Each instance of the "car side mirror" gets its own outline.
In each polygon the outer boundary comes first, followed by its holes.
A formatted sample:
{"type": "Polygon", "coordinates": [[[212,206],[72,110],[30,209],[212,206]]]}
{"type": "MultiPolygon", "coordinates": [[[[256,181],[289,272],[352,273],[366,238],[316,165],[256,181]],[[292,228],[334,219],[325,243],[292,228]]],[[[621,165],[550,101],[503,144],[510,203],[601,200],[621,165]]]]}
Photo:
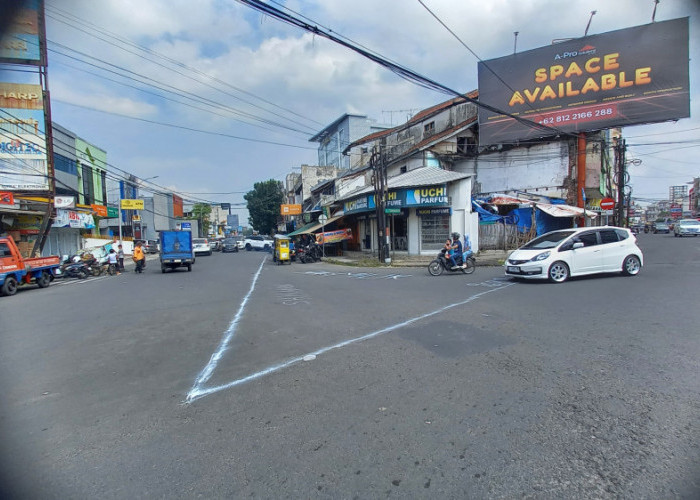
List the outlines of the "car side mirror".
{"type": "Polygon", "coordinates": [[[575,242],[572,246],[573,249],[581,248],[584,247],[584,243],[579,241],[577,242],[575,242]]]}

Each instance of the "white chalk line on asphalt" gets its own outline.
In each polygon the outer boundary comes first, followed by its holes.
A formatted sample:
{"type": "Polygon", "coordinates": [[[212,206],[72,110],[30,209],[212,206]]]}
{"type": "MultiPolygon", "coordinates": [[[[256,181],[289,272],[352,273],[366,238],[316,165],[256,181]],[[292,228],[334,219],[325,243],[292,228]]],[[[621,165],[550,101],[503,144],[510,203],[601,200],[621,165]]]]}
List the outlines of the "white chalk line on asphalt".
{"type": "MultiPolygon", "coordinates": [[[[286,368],[302,361],[308,356],[318,356],[332,350],[337,349],[381,335],[404,327],[422,320],[439,314],[447,310],[467,304],[485,295],[514,285],[516,283],[508,283],[497,288],[493,288],[471,296],[465,300],[442,307],[433,311],[375,331],[362,336],[344,341],[285,361],[244,377],[219,386],[205,388],[197,382],[187,395],[185,403],[191,403],[201,398],[251,381],[286,368]]],[[[213,367],[207,379],[213,374],[213,367]]],[[[252,287],[246,298],[251,294],[252,287]]]]}
{"type": "Polygon", "coordinates": [[[257,271],[254,276],[249,290],[243,299],[236,314],[226,330],[217,350],[212,355],[207,365],[205,366],[196,379],[194,384],[187,397],[188,402],[190,399],[190,395],[200,391],[202,386],[210,379],[219,361],[227,349],[229,344],[235,333],[239,322],[243,314],[246,305],[254,289],[267,258],[266,256],[262,261],[257,271]]]}

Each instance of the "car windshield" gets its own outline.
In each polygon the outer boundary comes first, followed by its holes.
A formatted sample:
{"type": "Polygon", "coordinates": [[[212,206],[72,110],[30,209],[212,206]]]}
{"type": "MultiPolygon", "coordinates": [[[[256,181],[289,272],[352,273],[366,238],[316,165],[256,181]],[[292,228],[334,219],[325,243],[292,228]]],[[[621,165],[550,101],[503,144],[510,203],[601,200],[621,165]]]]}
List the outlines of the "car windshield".
{"type": "Polygon", "coordinates": [[[549,249],[557,246],[565,239],[572,235],[575,231],[555,231],[538,237],[521,247],[523,249],[549,249]]]}
{"type": "Polygon", "coordinates": [[[685,226],[700,226],[700,221],[688,220],[683,220],[685,221],[680,221],[680,225],[685,226]]]}
{"type": "Polygon", "coordinates": [[[225,244],[231,244],[235,243],[235,240],[230,238],[226,239],[224,239],[223,242],[225,244]]]}
{"type": "Polygon", "coordinates": [[[206,240],[204,239],[194,239],[193,242],[195,244],[205,244],[206,242],[206,240]]]}

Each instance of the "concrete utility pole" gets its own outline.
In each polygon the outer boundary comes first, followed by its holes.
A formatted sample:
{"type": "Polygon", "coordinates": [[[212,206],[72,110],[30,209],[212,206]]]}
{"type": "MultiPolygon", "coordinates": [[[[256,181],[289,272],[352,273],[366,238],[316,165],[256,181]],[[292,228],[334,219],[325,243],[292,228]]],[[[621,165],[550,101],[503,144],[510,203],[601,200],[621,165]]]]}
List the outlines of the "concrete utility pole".
{"type": "Polygon", "coordinates": [[[625,199],[624,188],[626,184],[626,161],[625,157],[626,147],[626,141],[620,137],[615,146],[615,156],[617,163],[617,173],[616,178],[617,190],[617,205],[616,224],[620,227],[625,227],[624,208],[624,203],[625,199]]]}
{"type": "Polygon", "coordinates": [[[376,213],[378,232],[378,258],[380,262],[390,263],[391,259],[389,252],[389,236],[387,233],[385,208],[387,191],[387,175],[383,152],[381,151],[381,145],[380,148],[375,147],[370,158],[370,165],[373,170],[373,179],[376,213]]]}

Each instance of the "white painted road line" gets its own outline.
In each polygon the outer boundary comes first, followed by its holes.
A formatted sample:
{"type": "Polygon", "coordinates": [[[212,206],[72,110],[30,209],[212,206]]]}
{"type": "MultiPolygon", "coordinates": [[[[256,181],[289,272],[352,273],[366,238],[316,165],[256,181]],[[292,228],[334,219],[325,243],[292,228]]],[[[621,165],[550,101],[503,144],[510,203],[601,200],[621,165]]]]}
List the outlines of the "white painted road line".
{"type": "Polygon", "coordinates": [[[249,290],[242,301],[237,312],[223,336],[218,348],[212,355],[209,362],[199,374],[188,396],[188,401],[191,394],[196,394],[201,390],[201,386],[209,380],[213,373],[218,363],[234,335],[247,303],[255,287],[257,281],[260,275],[267,258],[266,256],[262,261],[253,279],[249,290]]]}
{"type": "MultiPolygon", "coordinates": [[[[212,356],[212,360],[217,356],[216,361],[209,371],[207,379],[200,382],[201,375],[186,397],[185,403],[191,403],[205,396],[237,386],[278,371],[300,362],[307,356],[318,356],[332,350],[337,349],[381,335],[401,328],[422,320],[439,314],[447,310],[467,304],[487,294],[510,287],[516,283],[507,283],[497,288],[493,288],[474,295],[462,301],[445,306],[433,311],[381,329],[359,337],[351,339],[323,348],[269,367],[240,379],[215,387],[205,388],[202,384],[211,377],[214,369],[223,352],[221,348],[212,356]]],[[[236,323],[242,308],[234,319],[236,323]]],[[[244,300],[244,303],[249,297],[253,287],[244,300]]],[[[208,369],[212,363],[210,362],[202,373],[208,369]]]]}

